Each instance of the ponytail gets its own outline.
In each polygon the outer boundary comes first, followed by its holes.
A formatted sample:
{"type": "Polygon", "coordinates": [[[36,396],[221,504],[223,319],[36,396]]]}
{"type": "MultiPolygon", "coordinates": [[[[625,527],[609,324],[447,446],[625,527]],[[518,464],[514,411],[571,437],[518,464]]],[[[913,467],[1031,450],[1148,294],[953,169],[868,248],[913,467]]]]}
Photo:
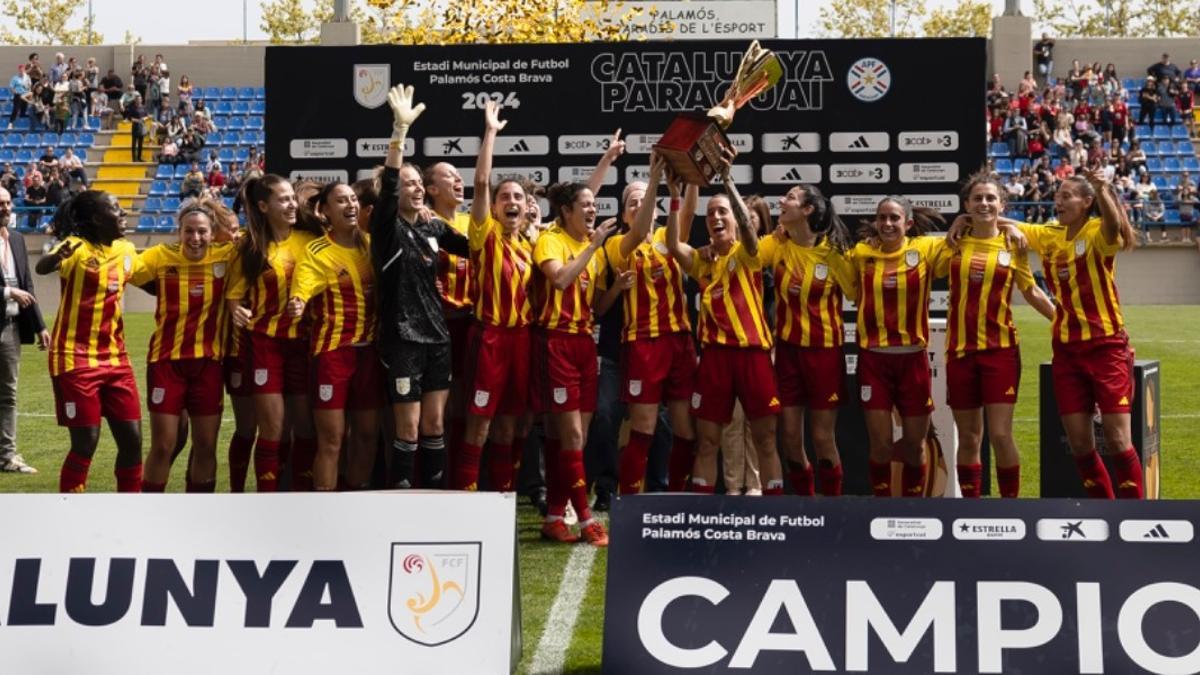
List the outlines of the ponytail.
{"type": "Polygon", "coordinates": [[[810,230],[817,234],[817,245],[827,240],[832,248],[839,252],[844,252],[851,247],[851,236],[848,228],[836,212],[834,206],[816,185],[802,184],[800,187],[804,196],[803,205],[811,206],[813,210],[809,222],[810,230]]]}
{"type": "Polygon", "coordinates": [[[241,192],[241,200],[246,210],[247,224],[245,235],[239,240],[238,248],[241,258],[243,274],[249,283],[254,284],[265,270],[267,266],[267,253],[269,245],[274,241],[274,236],[265,214],[258,207],[259,202],[268,201],[276,185],[288,184],[288,180],[276,174],[267,174],[260,177],[247,179],[243,184],[241,192]]]}

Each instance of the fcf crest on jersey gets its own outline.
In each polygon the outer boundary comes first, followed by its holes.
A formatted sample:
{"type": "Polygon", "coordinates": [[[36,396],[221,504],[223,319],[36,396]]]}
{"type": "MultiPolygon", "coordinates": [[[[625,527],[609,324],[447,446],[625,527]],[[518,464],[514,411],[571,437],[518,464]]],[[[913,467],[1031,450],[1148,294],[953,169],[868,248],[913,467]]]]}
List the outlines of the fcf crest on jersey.
{"type": "Polygon", "coordinates": [[[920,259],[919,252],[915,250],[908,250],[905,254],[905,262],[908,267],[914,267],[918,264],[920,259]]]}
{"type": "Polygon", "coordinates": [[[333,384],[320,384],[319,386],[318,393],[319,397],[322,402],[329,402],[333,397],[333,384]]]}
{"type": "Polygon", "coordinates": [[[390,81],[390,64],[356,64],[354,68],[354,99],[362,106],[371,109],[378,108],[386,102],[390,81]]]}
{"type": "Polygon", "coordinates": [[[862,385],[860,391],[860,395],[861,401],[866,402],[870,402],[872,395],[872,385],[862,385]]]}
{"type": "Polygon", "coordinates": [[[220,279],[224,278],[227,268],[226,263],[222,262],[214,263],[212,270],[213,274],[215,278],[220,279]]]}
{"type": "Polygon", "coordinates": [[[824,263],[817,263],[814,268],[814,275],[816,279],[823,281],[827,279],[829,271],[828,265],[824,263]]]}
{"type": "Polygon", "coordinates": [[[479,613],[480,565],[482,543],[478,542],[455,543],[392,543],[388,607],[389,620],[396,631],[409,640],[425,646],[438,646],[452,641],[465,634],[473,625],[479,613]]]}

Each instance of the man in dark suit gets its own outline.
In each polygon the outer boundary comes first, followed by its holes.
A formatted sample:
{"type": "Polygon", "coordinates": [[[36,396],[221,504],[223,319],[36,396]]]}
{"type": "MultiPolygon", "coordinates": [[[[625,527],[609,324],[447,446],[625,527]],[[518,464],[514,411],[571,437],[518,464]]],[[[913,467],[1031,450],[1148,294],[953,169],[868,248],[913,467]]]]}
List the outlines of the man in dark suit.
{"type": "Polygon", "coordinates": [[[34,474],[38,470],[26,464],[16,448],[17,414],[17,386],[19,373],[21,344],[37,343],[40,350],[49,348],[50,337],[35,298],[27,251],[23,237],[15,228],[12,197],[8,191],[0,187],[0,285],[2,289],[0,319],[0,472],[34,474]]]}

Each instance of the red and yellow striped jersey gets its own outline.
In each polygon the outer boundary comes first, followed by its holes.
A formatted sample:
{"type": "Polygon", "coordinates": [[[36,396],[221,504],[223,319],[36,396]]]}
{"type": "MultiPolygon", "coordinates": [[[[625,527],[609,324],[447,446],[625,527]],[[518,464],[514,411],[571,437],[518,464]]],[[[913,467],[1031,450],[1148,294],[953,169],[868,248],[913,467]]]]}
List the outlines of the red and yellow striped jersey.
{"type": "Polygon", "coordinates": [[[1029,241],[1031,248],[1041,256],[1045,278],[1057,303],[1056,314],[1052,328],[1053,340],[1062,343],[1071,343],[1120,334],[1125,328],[1115,281],[1115,257],[1121,246],[1120,240],[1110,244],[1105,240],[1100,217],[1090,218],[1073,238],[1067,237],[1067,228],[1056,221],[1043,225],[1019,225],[1029,241]]]}
{"type": "Polygon", "coordinates": [[[501,224],[489,215],[483,224],[471,223],[469,231],[469,242],[472,255],[470,268],[474,277],[475,317],[482,323],[505,327],[527,327],[531,321],[530,283],[533,275],[533,252],[529,242],[520,234],[506,235],[501,224]]]}
{"type": "Polygon", "coordinates": [[[764,315],[762,265],[758,257],[749,254],[740,241],[735,241],[728,253],[711,262],[702,259],[699,251],[694,251],[688,275],[697,281],[700,289],[699,338],[702,345],[711,344],[738,347],[771,349],[772,337],[764,315]]]}
{"type": "MultiPolygon", "coordinates": [[[[591,335],[593,330],[593,300],[598,290],[604,290],[606,264],[603,252],[598,250],[592,254],[585,268],[566,289],[558,290],[544,273],[537,278],[542,287],[537,297],[541,304],[535,307],[537,324],[547,329],[571,333],[591,335]]],[[[534,248],[533,259],[539,269],[545,261],[556,260],[565,265],[570,263],[587,249],[589,242],[577,240],[561,228],[553,228],[540,235],[534,248]]]]}
{"type": "MultiPolygon", "coordinates": [[[[452,255],[441,249],[438,254],[439,258],[437,280],[443,300],[443,305],[446,311],[471,309],[474,293],[472,282],[472,273],[468,259],[452,255]]],[[[452,229],[467,237],[470,220],[470,214],[459,211],[449,223],[452,229]]]]}
{"type": "Polygon", "coordinates": [[[374,276],[368,240],[361,246],[347,248],[325,236],[311,241],[296,269],[292,283],[290,296],[299,298],[309,303],[306,311],[313,320],[315,329],[311,342],[312,354],[319,354],[350,345],[370,343],[374,338],[376,321],[374,290],[374,276]]]}
{"type": "Polygon", "coordinates": [[[691,332],[683,286],[683,273],[677,262],[670,254],[666,245],[666,228],[660,228],[652,234],[651,242],[640,242],[627,258],[621,256],[620,248],[622,240],[629,234],[611,236],[604,246],[610,266],[622,270],[632,270],[635,275],[634,287],[623,293],[624,328],[622,332],[622,342],[653,338],[672,333],[691,332]]]}
{"type": "Polygon", "coordinates": [[[61,246],[68,243],[78,246],[71,255],[60,263],[60,300],[49,349],[50,373],[55,376],[81,368],[112,367],[129,364],[125,346],[122,313],[122,300],[126,285],[139,270],[140,264],[135,246],[126,239],[118,239],[109,246],[93,244],[74,236],[65,239],[61,246]]]}
{"type": "Polygon", "coordinates": [[[191,261],[183,254],[179,243],[156,245],[140,254],[140,265],[130,282],[139,287],[154,280],[157,284],[155,330],[151,338],[147,360],[151,363],[165,360],[204,359],[221,359],[224,353],[227,330],[227,316],[224,293],[230,262],[234,254],[234,245],[230,243],[212,243],[204,260],[191,261]]]}
{"type": "Polygon", "coordinates": [[[844,288],[854,289],[854,271],[843,255],[824,242],[816,246],[802,246],[789,239],[781,240],[772,235],[759,241],[759,258],[763,265],[773,270],[776,301],[776,334],[779,339],[801,347],[839,347],[844,341],[842,310],[844,288]]]}
{"type": "Polygon", "coordinates": [[[317,237],[308,232],[294,228],[287,239],[269,244],[267,258],[268,264],[252,287],[243,274],[240,256],[235,256],[230,265],[225,299],[241,301],[248,300],[251,317],[248,327],[249,331],[280,338],[297,338],[307,334],[307,324],[304,318],[296,319],[287,316],[285,309],[290,293],[290,286],[295,267],[306,254],[305,247],[317,237]]]}
{"type": "Polygon", "coordinates": [[[1011,300],[1014,283],[1024,292],[1035,284],[1025,253],[1008,250],[1005,235],[990,238],[981,239],[968,236],[963,238],[958,249],[938,258],[937,277],[949,275],[950,303],[948,315],[947,354],[950,358],[962,356],[969,352],[1010,347],[1018,345],[1017,331],[1012,318],[1011,300]]]}
{"type": "Polygon", "coordinates": [[[931,285],[939,259],[948,250],[943,237],[918,236],[906,238],[901,249],[893,253],[886,253],[862,241],[853,250],[851,258],[858,279],[857,316],[858,343],[861,348],[874,348],[915,346],[926,347],[929,339],[928,310],[931,285]]]}

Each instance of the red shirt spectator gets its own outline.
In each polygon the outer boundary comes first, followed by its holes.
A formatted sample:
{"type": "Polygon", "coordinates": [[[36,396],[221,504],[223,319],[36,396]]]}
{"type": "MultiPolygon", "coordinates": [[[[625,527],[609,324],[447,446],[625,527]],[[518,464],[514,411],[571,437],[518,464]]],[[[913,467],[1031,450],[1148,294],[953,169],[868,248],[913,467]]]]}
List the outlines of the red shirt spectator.
{"type": "Polygon", "coordinates": [[[223,188],[226,182],[225,177],[221,171],[219,166],[216,166],[209,174],[207,183],[210,188],[223,188]]]}

